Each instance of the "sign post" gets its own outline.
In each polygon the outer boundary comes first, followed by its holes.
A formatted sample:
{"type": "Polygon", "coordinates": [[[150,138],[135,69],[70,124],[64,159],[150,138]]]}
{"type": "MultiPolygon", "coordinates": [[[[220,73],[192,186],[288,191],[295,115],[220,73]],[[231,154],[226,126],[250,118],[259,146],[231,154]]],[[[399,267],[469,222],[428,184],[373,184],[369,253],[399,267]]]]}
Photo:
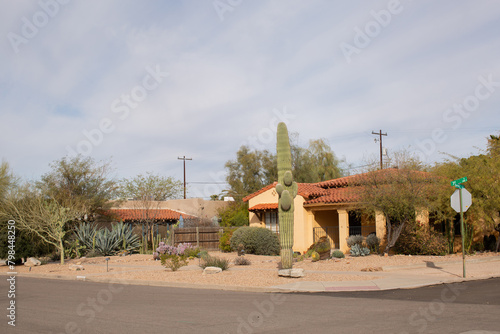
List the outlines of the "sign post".
{"type": "Polygon", "coordinates": [[[456,187],[457,189],[451,197],[451,205],[454,210],[460,213],[461,232],[462,240],[462,246],[463,268],[463,277],[466,277],[465,252],[465,234],[464,228],[463,213],[469,208],[472,203],[472,199],[471,195],[464,187],[461,183],[467,182],[467,176],[456,180],[451,181],[451,185],[456,187]]]}

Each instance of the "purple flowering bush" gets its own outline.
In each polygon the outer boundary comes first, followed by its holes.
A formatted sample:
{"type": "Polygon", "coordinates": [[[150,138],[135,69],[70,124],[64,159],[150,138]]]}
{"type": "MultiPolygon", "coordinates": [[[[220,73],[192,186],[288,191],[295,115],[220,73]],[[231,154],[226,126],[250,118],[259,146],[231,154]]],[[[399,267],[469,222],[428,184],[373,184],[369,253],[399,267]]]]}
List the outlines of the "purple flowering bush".
{"type": "Polygon", "coordinates": [[[153,255],[154,259],[158,258],[161,260],[161,264],[166,267],[172,269],[170,270],[175,271],[181,267],[188,264],[188,255],[186,254],[195,249],[190,243],[180,243],[177,247],[168,245],[163,242],[160,242],[158,247],[153,255]]]}

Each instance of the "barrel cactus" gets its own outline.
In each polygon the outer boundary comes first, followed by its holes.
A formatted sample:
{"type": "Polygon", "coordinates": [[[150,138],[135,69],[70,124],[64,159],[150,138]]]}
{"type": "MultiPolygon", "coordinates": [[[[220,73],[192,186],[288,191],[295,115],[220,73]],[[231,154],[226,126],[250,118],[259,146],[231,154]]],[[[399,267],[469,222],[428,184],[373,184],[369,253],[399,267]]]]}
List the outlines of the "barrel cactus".
{"type": "Polygon", "coordinates": [[[279,203],[278,207],[281,254],[282,269],[291,269],[293,264],[293,250],[294,228],[294,199],[297,193],[298,188],[297,183],[293,181],[291,158],[291,153],[287,128],[284,122],[278,123],[277,136],[277,156],[278,178],[278,183],[276,186],[276,190],[279,196],[279,203]]]}
{"type": "Polygon", "coordinates": [[[320,260],[320,256],[318,252],[314,251],[315,252],[312,252],[311,256],[312,262],[316,262],[320,260]]]}

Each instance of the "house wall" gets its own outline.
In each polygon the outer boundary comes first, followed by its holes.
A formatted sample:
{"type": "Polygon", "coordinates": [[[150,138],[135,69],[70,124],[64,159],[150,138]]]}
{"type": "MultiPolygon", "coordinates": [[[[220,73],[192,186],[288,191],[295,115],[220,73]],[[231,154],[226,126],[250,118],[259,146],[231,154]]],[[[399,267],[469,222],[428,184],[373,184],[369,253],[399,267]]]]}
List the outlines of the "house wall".
{"type": "MultiPolygon", "coordinates": [[[[276,189],[272,188],[252,198],[248,202],[250,208],[258,204],[267,203],[278,203],[278,195],[275,190],[276,189]]],[[[265,227],[265,223],[259,219],[258,215],[253,212],[249,212],[249,225],[259,227],[265,227]]]]}

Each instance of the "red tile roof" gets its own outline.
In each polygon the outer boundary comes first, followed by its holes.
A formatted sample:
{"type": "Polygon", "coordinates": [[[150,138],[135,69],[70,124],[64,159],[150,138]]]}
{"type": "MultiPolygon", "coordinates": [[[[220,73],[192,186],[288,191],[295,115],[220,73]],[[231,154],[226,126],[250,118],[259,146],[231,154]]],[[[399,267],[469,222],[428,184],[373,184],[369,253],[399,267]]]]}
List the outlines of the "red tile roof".
{"type": "MultiPolygon", "coordinates": [[[[326,190],[312,183],[298,183],[298,194],[307,199],[307,198],[314,197],[327,194],[326,190]]],[[[273,183],[243,198],[243,201],[247,201],[267,191],[276,187],[277,182],[273,183]]]]}
{"type": "Polygon", "coordinates": [[[343,187],[345,188],[334,188],[328,189],[327,194],[316,198],[314,198],[308,201],[304,202],[304,205],[311,204],[326,203],[324,204],[337,203],[350,203],[358,201],[359,197],[356,192],[356,189],[343,187]]]}
{"type": "Polygon", "coordinates": [[[274,210],[278,209],[278,203],[261,203],[263,204],[258,204],[248,209],[250,211],[259,211],[274,210]]]}
{"type": "Polygon", "coordinates": [[[146,218],[157,220],[176,220],[180,219],[180,215],[186,219],[192,219],[197,217],[180,212],[169,209],[151,209],[147,210],[143,209],[109,209],[105,214],[114,216],[123,221],[130,220],[142,220],[146,218]]]}

